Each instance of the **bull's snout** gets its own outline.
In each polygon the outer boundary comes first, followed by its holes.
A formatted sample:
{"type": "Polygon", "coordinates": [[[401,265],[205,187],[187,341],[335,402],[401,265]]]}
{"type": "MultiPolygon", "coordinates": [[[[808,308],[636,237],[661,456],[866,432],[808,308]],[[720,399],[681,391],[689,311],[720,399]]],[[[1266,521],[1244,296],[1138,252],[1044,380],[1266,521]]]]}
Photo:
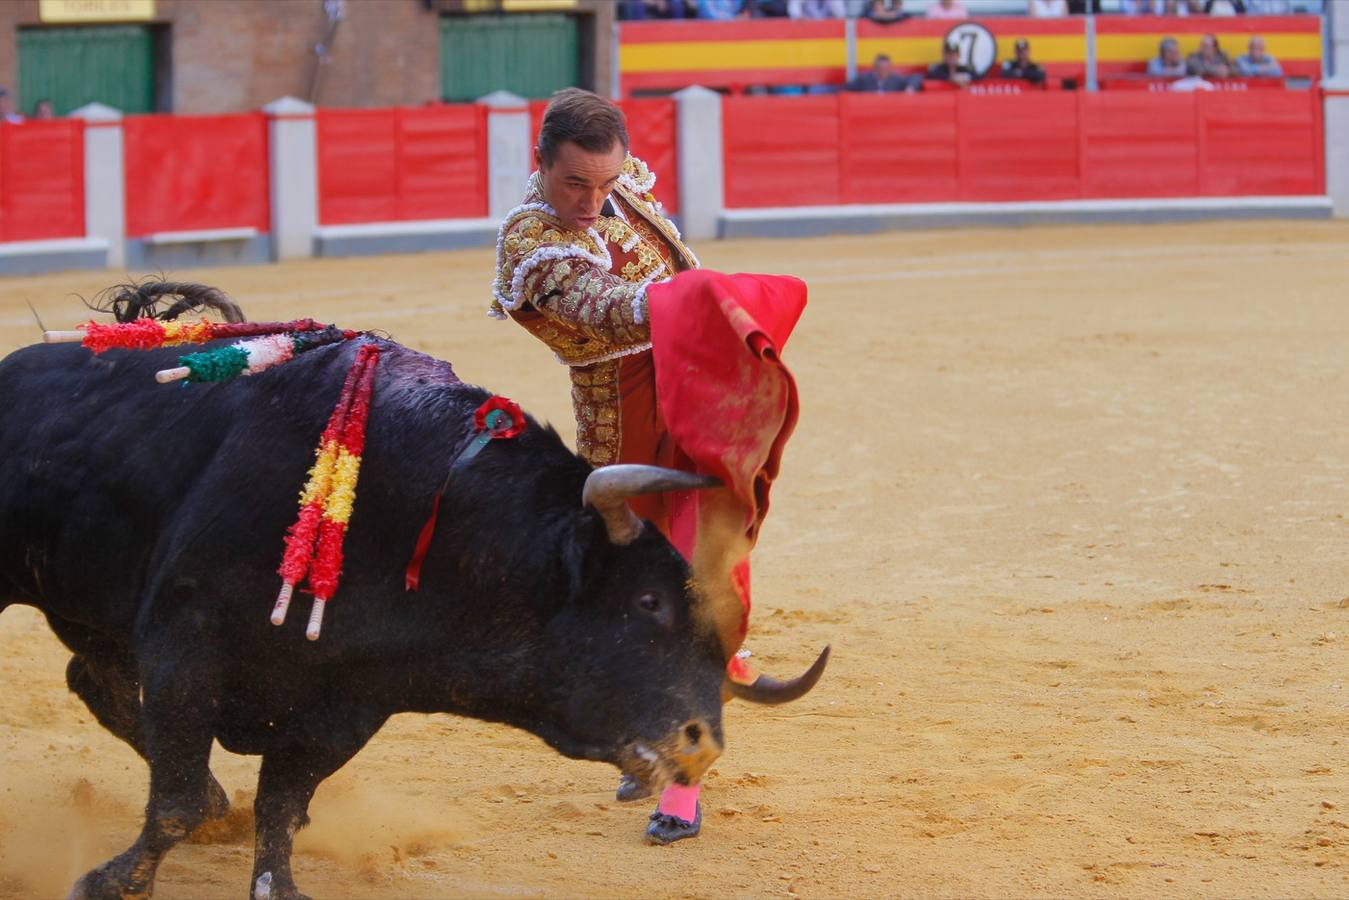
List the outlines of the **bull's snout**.
{"type": "Polygon", "coordinates": [[[718,738],[712,726],[705,718],[691,719],[679,727],[673,757],[676,767],[676,779],[680,784],[690,785],[698,782],[723,751],[722,741],[718,738]]]}

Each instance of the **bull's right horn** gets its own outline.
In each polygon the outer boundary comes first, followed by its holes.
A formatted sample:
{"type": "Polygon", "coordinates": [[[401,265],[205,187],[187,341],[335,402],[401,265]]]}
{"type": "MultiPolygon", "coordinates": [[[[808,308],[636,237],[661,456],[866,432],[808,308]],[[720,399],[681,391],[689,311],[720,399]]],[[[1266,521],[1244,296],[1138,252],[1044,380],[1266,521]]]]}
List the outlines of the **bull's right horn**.
{"type": "Polygon", "coordinates": [[[604,520],[609,539],[614,545],[623,546],[632,542],[641,533],[642,523],[626,502],[629,497],[649,493],[701,489],[721,486],[720,480],[714,477],[654,466],[631,464],[617,464],[594,469],[585,481],[582,497],[583,505],[595,508],[604,520]]]}
{"type": "Polygon", "coordinates": [[[726,693],[734,697],[761,704],[778,704],[790,702],[800,698],[810,691],[818,681],[827,665],[831,647],[826,646],[817,659],[807,671],[796,678],[784,682],[761,673],[752,684],[744,685],[727,678],[724,682],[726,693]]]}

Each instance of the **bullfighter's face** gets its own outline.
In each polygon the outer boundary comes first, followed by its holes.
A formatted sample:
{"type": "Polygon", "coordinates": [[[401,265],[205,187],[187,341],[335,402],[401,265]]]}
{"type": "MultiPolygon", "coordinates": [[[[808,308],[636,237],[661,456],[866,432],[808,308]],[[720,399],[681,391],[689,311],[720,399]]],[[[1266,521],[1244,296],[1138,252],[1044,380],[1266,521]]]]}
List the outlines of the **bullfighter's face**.
{"type": "Polygon", "coordinates": [[[546,162],[536,147],[535,160],[539,167],[544,198],[554,209],[566,228],[575,231],[588,229],[595,224],[606,200],[620,176],[626,152],[621,142],[616,141],[608,151],[600,153],[590,152],[571,141],[561,141],[550,164],[546,162]]]}

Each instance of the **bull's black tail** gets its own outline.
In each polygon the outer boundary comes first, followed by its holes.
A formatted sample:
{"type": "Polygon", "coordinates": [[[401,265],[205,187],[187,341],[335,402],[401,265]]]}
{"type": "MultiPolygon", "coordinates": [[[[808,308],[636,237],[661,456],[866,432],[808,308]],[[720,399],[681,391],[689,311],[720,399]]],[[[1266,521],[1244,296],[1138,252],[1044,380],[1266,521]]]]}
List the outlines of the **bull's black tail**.
{"type": "Polygon", "coordinates": [[[213,287],[193,283],[147,280],[141,283],[115,285],[100,292],[87,306],[99,312],[111,312],[119,323],[129,322],[139,318],[175,319],[186,312],[207,308],[214,310],[227,322],[242,322],[247,320],[239,306],[221,291],[213,287]],[[178,298],[166,308],[160,310],[160,305],[169,297],[178,298]]]}

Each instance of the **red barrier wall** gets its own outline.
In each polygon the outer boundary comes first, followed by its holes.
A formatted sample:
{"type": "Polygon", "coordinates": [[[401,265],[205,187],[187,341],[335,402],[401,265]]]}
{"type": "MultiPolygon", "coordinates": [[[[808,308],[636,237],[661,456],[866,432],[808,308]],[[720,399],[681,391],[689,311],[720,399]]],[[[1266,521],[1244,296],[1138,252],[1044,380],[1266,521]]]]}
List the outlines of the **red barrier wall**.
{"type": "Polygon", "coordinates": [[[240,115],[208,116],[158,115],[128,116],[124,121],[127,237],[141,237],[151,233],[251,226],[264,233],[270,229],[267,128],[264,116],[260,112],[240,115]]]}
{"type": "Polygon", "coordinates": [[[84,123],[79,120],[30,121],[19,125],[0,124],[0,241],[19,241],[83,236],[85,232],[84,209],[84,123]]]}
{"type": "Polygon", "coordinates": [[[321,110],[317,113],[319,220],[324,225],[393,221],[484,217],[488,215],[487,164],[487,108],[473,103],[416,108],[321,110]]]}
{"type": "Polygon", "coordinates": [[[960,200],[979,201],[1055,200],[1081,197],[1078,136],[1077,95],[1069,91],[1014,96],[989,96],[959,95],[956,106],[957,118],[960,200]]]}
{"type": "Polygon", "coordinates": [[[1182,94],[1048,92],[1006,96],[981,96],[964,93],[908,96],[728,97],[723,108],[725,203],[728,208],[951,201],[1023,201],[1098,198],[1319,194],[1324,192],[1320,106],[1316,91],[1182,94]]]}
{"type": "Polygon", "coordinates": [[[1083,163],[1083,196],[1089,198],[1200,196],[1199,157],[1196,127],[1197,106],[1193,94],[1118,94],[1106,92],[1095,95],[1082,105],[1081,152],[1083,163]]]}
{"type": "Polygon", "coordinates": [[[959,195],[956,143],[956,93],[914,95],[901,104],[891,103],[892,97],[863,94],[840,94],[841,202],[850,203],[939,201],[959,195]]]}
{"type": "MultiPolygon", "coordinates": [[[[668,214],[677,214],[679,195],[676,136],[676,102],[668,98],[623,99],[617,103],[625,115],[629,136],[631,153],[644,161],[657,176],[657,182],[653,192],[668,214]]],[[[537,100],[530,103],[531,146],[535,146],[548,100],[537,100]]]]}

